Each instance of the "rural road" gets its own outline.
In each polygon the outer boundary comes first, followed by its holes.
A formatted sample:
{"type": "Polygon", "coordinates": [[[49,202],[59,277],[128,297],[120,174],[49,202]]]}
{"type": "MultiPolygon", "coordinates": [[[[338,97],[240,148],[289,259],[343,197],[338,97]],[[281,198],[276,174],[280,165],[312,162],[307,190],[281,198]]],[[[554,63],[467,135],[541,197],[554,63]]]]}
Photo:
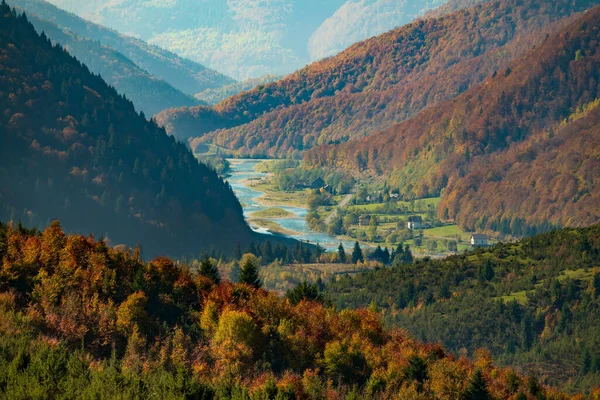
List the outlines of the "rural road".
{"type": "Polygon", "coordinates": [[[329,225],[332,219],[337,215],[338,209],[338,208],[342,208],[346,206],[351,200],[354,195],[357,191],[357,187],[356,186],[351,189],[350,193],[346,195],[330,215],[324,221],[326,225],[329,225]]]}

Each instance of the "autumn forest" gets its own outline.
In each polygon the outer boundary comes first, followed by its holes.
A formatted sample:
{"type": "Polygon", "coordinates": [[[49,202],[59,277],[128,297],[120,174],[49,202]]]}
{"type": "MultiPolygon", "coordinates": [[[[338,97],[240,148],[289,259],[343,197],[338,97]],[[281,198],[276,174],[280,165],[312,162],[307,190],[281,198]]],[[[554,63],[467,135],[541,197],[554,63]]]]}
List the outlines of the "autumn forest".
{"type": "Polygon", "coordinates": [[[70,2],[61,0],[2,0],[0,7],[0,399],[295,399],[600,400],[600,0],[337,0],[326,5],[285,0],[246,1],[70,2]]]}

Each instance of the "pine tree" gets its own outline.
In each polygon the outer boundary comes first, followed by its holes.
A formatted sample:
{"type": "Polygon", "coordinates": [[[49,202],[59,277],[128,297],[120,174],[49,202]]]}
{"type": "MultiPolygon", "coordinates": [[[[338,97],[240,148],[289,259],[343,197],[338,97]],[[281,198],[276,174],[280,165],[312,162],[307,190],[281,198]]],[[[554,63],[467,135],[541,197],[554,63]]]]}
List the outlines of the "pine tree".
{"type": "Polygon", "coordinates": [[[346,263],[347,259],[346,255],[345,250],[342,243],[341,242],[338,248],[338,256],[340,263],[346,263]]]}
{"type": "Polygon", "coordinates": [[[201,261],[199,272],[202,275],[210,279],[217,284],[221,283],[220,282],[220,278],[218,269],[214,263],[209,258],[205,258],[205,259],[201,261]]]}
{"type": "Polygon", "coordinates": [[[352,255],[352,263],[355,264],[360,261],[360,262],[364,262],[364,259],[362,251],[358,242],[359,241],[355,242],[355,243],[352,255]]]}
{"type": "Polygon", "coordinates": [[[321,244],[317,243],[315,251],[315,254],[316,262],[319,262],[319,260],[321,256],[324,252],[324,249],[319,245],[321,244]]]}
{"type": "Polygon", "coordinates": [[[245,254],[242,258],[241,264],[240,279],[240,283],[247,284],[256,288],[260,288],[262,285],[259,276],[259,263],[257,258],[252,254],[245,254]]]}
{"type": "Polygon", "coordinates": [[[478,369],[474,374],[470,381],[469,386],[465,393],[464,400],[487,400],[492,398],[487,388],[487,384],[484,377],[482,372],[478,369]]]}
{"type": "Polygon", "coordinates": [[[306,280],[297,285],[294,289],[291,289],[286,292],[286,297],[291,303],[295,305],[299,303],[303,300],[312,301],[323,302],[323,298],[320,292],[319,287],[315,284],[308,284],[306,280]]]}
{"type": "Polygon", "coordinates": [[[270,264],[274,259],[274,255],[272,246],[270,241],[267,240],[264,245],[262,250],[263,264],[263,265],[270,264]]]}
{"type": "Polygon", "coordinates": [[[414,258],[410,249],[410,245],[406,245],[404,249],[403,256],[403,263],[407,264],[411,264],[414,262],[414,258]]]}

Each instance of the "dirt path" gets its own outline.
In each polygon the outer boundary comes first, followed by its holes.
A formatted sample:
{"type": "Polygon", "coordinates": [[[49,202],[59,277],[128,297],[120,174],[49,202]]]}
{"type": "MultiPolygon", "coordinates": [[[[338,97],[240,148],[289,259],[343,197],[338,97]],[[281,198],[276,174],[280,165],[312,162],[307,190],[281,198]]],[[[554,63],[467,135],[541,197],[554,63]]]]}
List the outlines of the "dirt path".
{"type": "Polygon", "coordinates": [[[351,200],[354,195],[357,191],[357,187],[356,186],[351,189],[350,193],[346,195],[346,196],[338,205],[330,215],[324,221],[326,225],[329,225],[333,218],[337,215],[338,209],[338,208],[342,208],[346,206],[351,200]]]}

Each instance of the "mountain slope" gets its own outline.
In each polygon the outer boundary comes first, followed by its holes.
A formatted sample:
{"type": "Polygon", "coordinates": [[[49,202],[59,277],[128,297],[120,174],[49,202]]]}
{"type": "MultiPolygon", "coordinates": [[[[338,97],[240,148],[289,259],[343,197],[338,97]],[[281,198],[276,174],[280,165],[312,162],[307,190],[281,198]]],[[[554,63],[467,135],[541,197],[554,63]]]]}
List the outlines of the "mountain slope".
{"type": "Polygon", "coordinates": [[[170,52],[131,37],[125,36],[105,27],[92,23],[62,10],[43,0],[14,0],[14,4],[27,12],[34,14],[40,19],[48,21],[79,36],[97,41],[121,53],[143,70],[156,77],[164,80],[172,86],[182,92],[192,96],[206,89],[217,88],[234,82],[233,80],[197,63],[178,56],[170,52]]]}
{"type": "Polygon", "coordinates": [[[589,391],[599,384],[600,375],[600,225],[579,229],[567,229],[525,239],[520,242],[502,244],[486,249],[480,249],[441,260],[421,260],[413,264],[399,264],[335,281],[329,284],[326,291],[338,308],[380,307],[387,322],[405,329],[423,341],[438,341],[451,351],[461,354],[476,354],[478,348],[486,348],[500,362],[524,373],[535,374],[546,383],[570,391],[589,391]]]}
{"type": "Polygon", "coordinates": [[[440,209],[450,218],[454,219],[462,226],[472,230],[484,230],[488,229],[521,236],[533,233],[531,229],[548,223],[557,226],[587,226],[600,221],[600,139],[600,100],[596,100],[565,120],[559,127],[542,132],[517,145],[512,146],[504,152],[476,158],[463,178],[451,180],[446,188],[440,209]]]}
{"type": "MultiPolygon", "coordinates": [[[[528,50],[561,24],[561,19],[598,3],[592,0],[573,3],[567,0],[548,2],[540,0],[498,0],[440,18],[417,22],[353,46],[337,56],[309,66],[277,82],[227,100],[214,107],[223,120],[219,127],[240,127],[213,133],[204,139],[242,154],[283,156],[319,145],[362,137],[413,116],[425,107],[433,106],[462,93],[528,50]]],[[[159,117],[159,122],[178,138],[185,139],[191,135],[200,136],[211,129],[203,124],[203,108],[166,110],[159,117]],[[179,124],[179,120],[197,122],[192,126],[179,124]]]]}
{"type": "MultiPolygon", "coordinates": [[[[474,159],[497,152],[504,152],[510,145],[540,135],[562,122],[572,111],[600,97],[600,54],[598,50],[600,35],[596,27],[600,21],[600,6],[585,13],[576,21],[515,62],[510,66],[464,94],[435,108],[428,108],[417,116],[379,134],[371,135],[368,139],[335,146],[324,146],[308,153],[306,160],[313,165],[330,165],[385,176],[392,187],[397,187],[403,195],[420,197],[436,195],[450,182],[463,181],[462,186],[477,187],[482,173],[474,173],[465,180],[464,176],[478,166],[474,159]]],[[[582,204],[575,204],[572,215],[562,214],[556,219],[561,225],[578,221],[577,225],[598,221],[600,217],[596,209],[588,210],[582,204]]],[[[586,201],[598,201],[594,179],[579,181],[572,190],[586,201]]],[[[534,196],[547,195],[536,207],[547,207],[546,200],[559,208],[578,198],[568,199],[554,196],[561,190],[557,188],[548,191],[537,191],[534,196]]],[[[577,177],[593,174],[596,155],[588,154],[582,159],[584,171],[579,171],[577,177]]],[[[504,172],[494,173],[495,166],[483,173],[487,182],[501,182],[504,172]]],[[[573,135],[575,141],[582,141],[585,133],[574,126],[563,133],[573,135]]],[[[454,197],[451,201],[453,214],[458,213],[460,197],[454,197]]],[[[529,162],[537,157],[533,154],[517,160],[529,162]]],[[[450,217],[445,209],[439,209],[442,217],[450,217]]],[[[507,208],[501,207],[496,212],[503,212],[507,208]]],[[[499,154],[500,159],[511,156],[499,154]]],[[[570,174],[579,167],[573,166],[570,174]]],[[[520,198],[515,205],[525,200],[520,198]]],[[[587,135],[594,134],[593,128],[587,135]]],[[[544,175],[541,170],[533,171],[544,175]]],[[[566,185],[570,178],[561,183],[566,185]]]]}
{"type": "Polygon", "coordinates": [[[0,89],[0,108],[4,111],[0,117],[0,218],[24,221],[32,225],[40,226],[55,218],[61,218],[68,231],[91,232],[99,236],[106,235],[113,244],[124,243],[133,246],[133,232],[145,247],[146,255],[165,254],[181,255],[196,254],[212,246],[216,249],[231,252],[236,242],[245,243],[255,237],[244,221],[241,207],[228,184],[222,181],[215,172],[197,161],[184,144],[178,143],[161,129],[135,112],[133,105],[61,48],[53,46],[47,38],[39,36],[28,21],[3,5],[0,28],[0,89]]]}
{"type": "Polygon", "coordinates": [[[78,36],[67,30],[60,28],[51,22],[40,19],[29,12],[28,17],[38,32],[43,32],[55,43],[59,43],[73,56],[90,68],[91,72],[102,76],[104,80],[133,102],[137,110],[143,112],[147,115],[153,115],[167,108],[186,106],[194,106],[202,103],[198,100],[174,88],[165,81],[149,74],[119,52],[98,42],[78,36]]]}

